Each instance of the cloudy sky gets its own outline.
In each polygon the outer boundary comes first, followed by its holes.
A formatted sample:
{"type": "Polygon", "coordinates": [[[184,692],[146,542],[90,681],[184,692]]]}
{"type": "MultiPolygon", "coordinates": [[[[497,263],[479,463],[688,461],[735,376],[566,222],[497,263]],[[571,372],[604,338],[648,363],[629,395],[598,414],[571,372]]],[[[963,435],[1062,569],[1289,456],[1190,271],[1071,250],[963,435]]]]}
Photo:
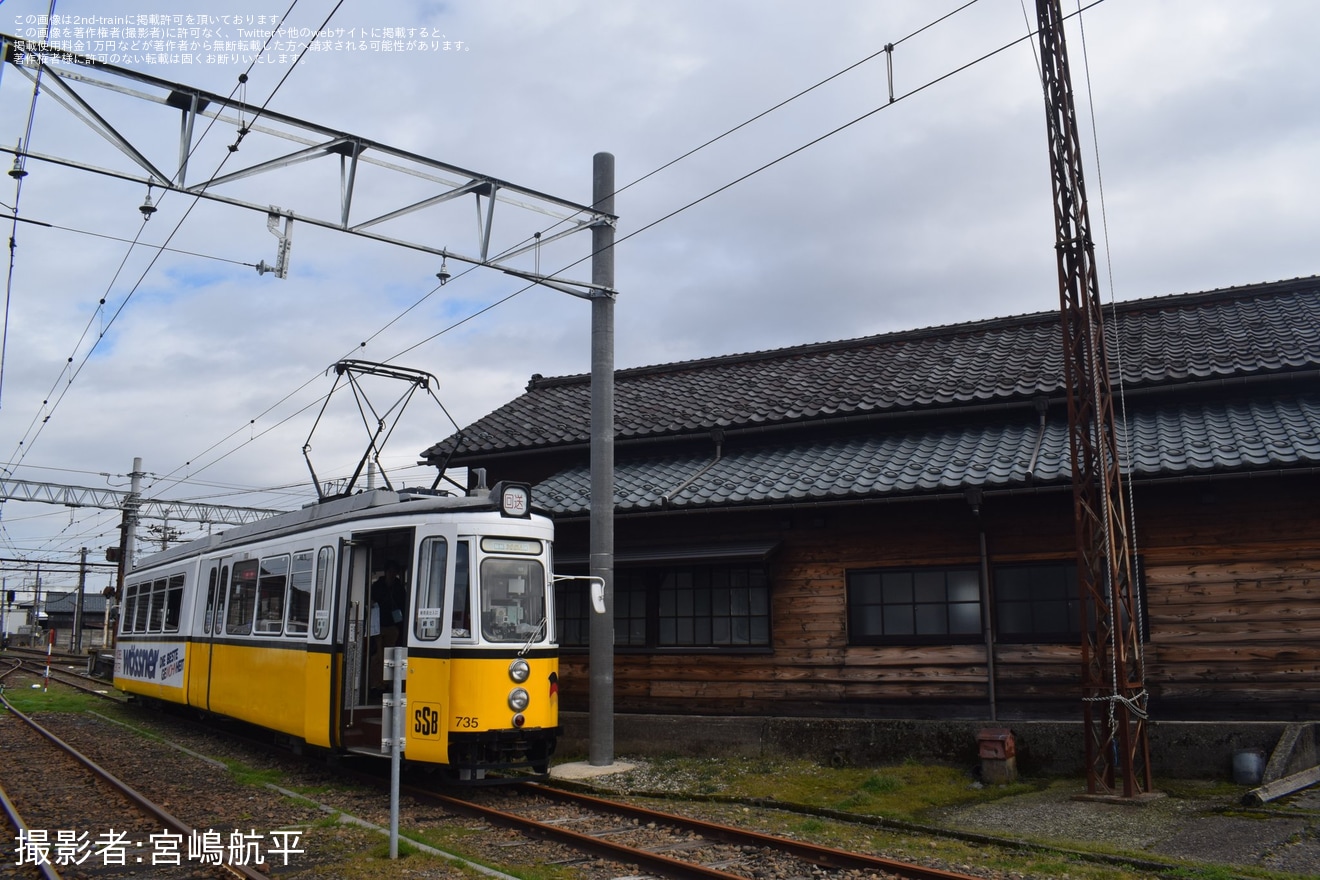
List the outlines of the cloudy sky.
{"type": "MultiPolygon", "coordinates": [[[[762,0],[392,2],[297,0],[284,27],[335,33],[301,56],[275,45],[240,79],[289,0],[165,3],[183,19],[151,23],[163,6],[134,0],[58,0],[63,37],[140,73],[266,106],[269,110],[578,203],[590,202],[593,153],[617,157],[617,366],[629,367],[1052,309],[1058,305],[1042,94],[1022,0],[947,0],[831,0],[816,5],[762,0]],[[745,122],[745,126],[670,166],[665,165],[745,122]]],[[[154,190],[151,222],[142,223],[144,184],[28,158],[22,185],[2,177],[0,214],[16,245],[6,257],[6,336],[0,398],[0,456],[11,479],[95,487],[125,487],[134,456],[143,458],[148,496],[257,507],[294,507],[313,496],[303,445],[323,480],[350,474],[367,436],[351,398],[340,390],[316,422],[341,357],[390,362],[436,375],[440,402],[414,398],[384,452],[394,483],[429,483],[433,475],[413,466],[421,449],[469,423],[521,393],[529,377],[589,371],[589,305],[581,299],[452,261],[453,281],[439,289],[435,256],[295,221],[287,279],[255,272],[257,262],[275,263],[276,242],[260,212],[154,190]]],[[[1103,0],[1068,28],[1094,227],[1102,233],[1103,296],[1130,299],[1315,274],[1320,205],[1319,7],[1309,0],[1103,0]]],[[[143,171],[61,106],[46,86],[34,103],[32,80],[8,65],[0,76],[0,147],[77,160],[140,179],[143,171]]],[[[115,542],[116,513],[7,501],[0,508],[0,556],[58,560],[115,542]]],[[[160,168],[178,167],[178,111],[88,85],[86,97],[160,168]]],[[[247,183],[243,197],[308,215],[336,210],[339,166],[323,161],[284,169],[247,183]]],[[[474,254],[475,215],[469,198],[397,223],[398,236],[474,254]]],[[[435,193],[433,184],[375,168],[354,205],[403,205],[435,193]]],[[[224,170],[238,126],[229,118],[195,137],[189,180],[224,170]]],[[[500,202],[493,237],[502,246],[555,226],[556,218],[500,202]]],[[[39,37],[50,0],[2,0],[0,32],[39,37]]],[[[582,233],[542,250],[539,270],[553,274],[590,253],[582,233]]],[[[293,151],[256,131],[239,145],[245,159],[293,151]]],[[[369,387],[373,404],[387,409],[402,387],[369,387]]],[[[6,563],[9,586],[31,580],[6,563]]]]}

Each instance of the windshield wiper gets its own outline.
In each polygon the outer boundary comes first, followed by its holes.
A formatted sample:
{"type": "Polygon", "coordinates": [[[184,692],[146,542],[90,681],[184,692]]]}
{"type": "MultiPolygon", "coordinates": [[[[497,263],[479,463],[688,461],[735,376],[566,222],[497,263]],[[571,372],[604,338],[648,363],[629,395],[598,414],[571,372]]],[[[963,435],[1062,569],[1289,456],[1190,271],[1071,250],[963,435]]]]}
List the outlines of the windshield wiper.
{"type": "Polygon", "coordinates": [[[536,641],[541,634],[548,620],[544,616],[523,647],[518,653],[518,656],[523,656],[530,650],[532,643],[536,641]]]}

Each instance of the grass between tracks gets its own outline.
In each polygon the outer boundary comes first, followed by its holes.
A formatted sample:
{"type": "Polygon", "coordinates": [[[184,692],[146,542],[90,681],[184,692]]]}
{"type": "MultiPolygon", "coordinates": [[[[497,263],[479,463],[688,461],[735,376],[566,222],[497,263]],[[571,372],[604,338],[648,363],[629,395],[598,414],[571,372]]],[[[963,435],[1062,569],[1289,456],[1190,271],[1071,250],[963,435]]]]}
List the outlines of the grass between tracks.
{"type": "MultiPolygon", "coordinates": [[[[1132,857],[1153,863],[1165,860],[1123,847],[1121,843],[1063,844],[1064,850],[1029,849],[968,842],[952,837],[935,837],[903,829],[899,823],[930,827],[942,826],[941,816],[950,810],[1058,788],[1072,790],[1077,780],[1027,779],[1005,786],[982,785],[964,768],[910,762],[880,767],[832,767],[809,761],[674,757],[641,759],[633,771],[598,778],[591,785],[603,795],[658,795],[671,801],[675,810],[685,799],[704,798],[710,803],[700,811],[709,818],[734,824],[753,824],[768,831],[846,850],[875,852],[899,860],[933,862],[949,870],[974,873],[973,866],[997,871],[1008,877],[1063,878],[1070,880],[1133,880],[1156,877],[1178,880],[1224,880],[1248,878],[1259,880],[1295,880],[1299,875],[1242,866],[1228,868],[1212,864],[1179,863],[1171,858],[1166,869],[1152,870],[1071,857],[1066,850],[1085,850],[1100,857],[1132,857]],[[874,826],[838,820],[836,814],[878,820],[874,826]]],[[[1161,779],[1160,788],[1172,801],[1236,803],[1243,789],[1229,784],[1161,779]]]]}
{"type": "MultiPolygon", "coordinates": [[[[1076,859],[1064,853],[1022,850],[927,836],[897,828],[835,821],[830,812],[918,824],[936,824],[940,811],[1043,790],[1060,782],[1033,778],[1008,786],[981,786],[962,768],[914,763],[877,767],[831,767],[806,761],[671,757],[640,760],[633,772],[600,778],[592,784],[602,795],[659,793],[675,802],[665,809],[686,810],[683,800],[695,798],[715,801],[696,808],[711,819],[747,825],[839,848],[880,853],[892,858],[935,863],[950,870],[991,869],[1008,878],[1066,878],[1070,880],[1134,880],[1156,876],[1178,880],[1294,880],[1297,875],[1240,867],[1232,869],[1211,865],[1171,865],[1160,873],[1076,859]],[[808,808],[800,811],[761,809],[779,805],[808,808]]],[[[467,872],[447,861],[418,853],[402,842],[400,861],[388,860],[388,844],[372,833],[342,825],[332,816],[315,824],[315,854],[285,877],[341,877],[347,880],[374,880],[398,877],[458,878],[467,872]]],[[[107,711],[105,704],[90,695],[35,689],[25,685],[7,688],[5,695],[23,713],[107,711]]],[[[483,857],[480,830],[460,823],[418,833],[405,828],[403,832],[435,847],[490,864],[489,858],[517,859],[516,849],[483,857]]],[[[1173,799],[1236,801],[1236,787],[1160,779],[1160,788],[1173,799]]],[[[568,880],[577,874],[559,865],[491,865],[526,880],[568,880]]],[[[230,761],[230,772],[250,786],[274,782],[289,787],[276,771],[248,767],[230,761]]],[[[313,799],[332,785],[300,791],[313,799]]],[[[1111,854],[1121,854],[1120,847],[1104,847],[1111,854]]]]}
{"type": "Polygon", "coordinates": [[[38,685],[9,687],[4,690],[4,697],[19,711],[28,715],[38,712],[83,712],[93,708],[100,708],[103,701],[95,696],[63,688],[44,690],[38,685]]]}

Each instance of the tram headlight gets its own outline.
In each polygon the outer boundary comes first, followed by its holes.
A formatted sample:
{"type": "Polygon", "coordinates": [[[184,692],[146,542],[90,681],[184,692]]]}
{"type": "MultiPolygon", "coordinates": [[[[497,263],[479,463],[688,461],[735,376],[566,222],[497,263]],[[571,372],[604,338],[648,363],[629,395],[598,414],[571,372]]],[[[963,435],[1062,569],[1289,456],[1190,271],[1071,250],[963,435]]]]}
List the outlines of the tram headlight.
{"type": "Polygon", "coordinates": [[[508,704],[509,708],[516,712],[521,712],[525,710],[529,704],[530,698],[528,692],[523,688],[519,687],[513,689],[510,693],[508,699],[508,704]]]}
{"type": "Polygon", "coordinates": [[[516,683],[520,684],[526,681],[530,675],[530,667],[526,660],[517,657],[509,666],[509,677],[516,683]]]}

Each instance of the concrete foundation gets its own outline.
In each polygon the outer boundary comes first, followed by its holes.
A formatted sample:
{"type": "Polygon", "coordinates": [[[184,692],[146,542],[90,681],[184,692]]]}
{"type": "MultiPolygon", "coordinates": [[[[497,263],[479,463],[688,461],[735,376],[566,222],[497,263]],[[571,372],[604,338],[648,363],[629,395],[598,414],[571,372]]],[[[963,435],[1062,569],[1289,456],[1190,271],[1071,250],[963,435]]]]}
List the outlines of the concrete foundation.
{"type": "MultiPolygon", "coordinates": [[[[729,756],[805,758],[834,766],[879,766],[909,759],[979,767],[978,732],[986,728],[986,721],[882,720],[773,717],[731,717],[617,714],[613,725],[616,756],[729,756]]],[[[1195,779],[1232,779],[1234,752],[1257,748],[1274,757],[1277,746],[1291,739],[1290,755],[1279,760],[1280,769],[1314,759],[1314,725],[1291,725],[1286,722],[1152,722],[1149,727],[1152,777],[1195,779]],[[1291,755],[1293,751],[1305,752],[1309,745],[1310,755],[1291,755]]],[[[1013,721],[1017,768],[1025,776],[1075,776],[1085,773],[1082,722],[1013,721]]],[[[564,732],[557,753],[567,758],[588,753],[587,713],[560,713],[564,732]]]]}

